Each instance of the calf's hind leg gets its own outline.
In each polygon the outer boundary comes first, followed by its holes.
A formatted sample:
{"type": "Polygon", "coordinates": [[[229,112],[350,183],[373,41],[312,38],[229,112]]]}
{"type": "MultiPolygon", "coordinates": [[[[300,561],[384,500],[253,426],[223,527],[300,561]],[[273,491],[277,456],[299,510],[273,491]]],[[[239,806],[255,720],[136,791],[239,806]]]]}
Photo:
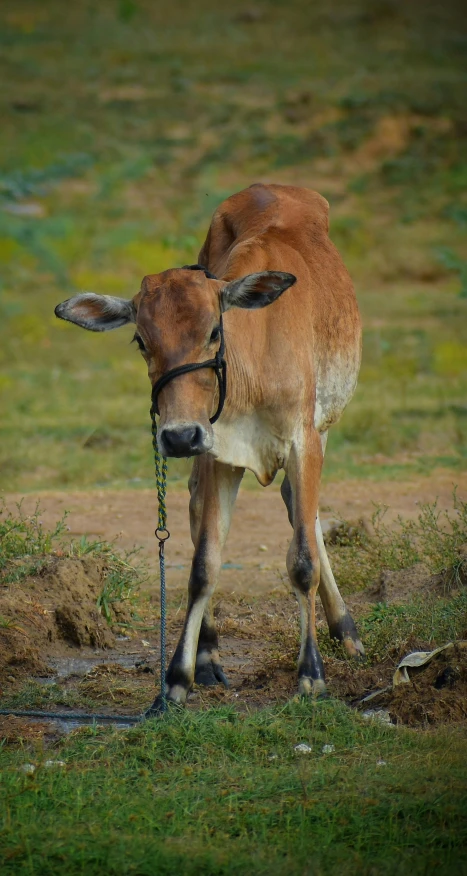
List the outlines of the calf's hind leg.
{"type": "Polygon", "coordinates": [[[292,586],[295,592],[300,609],[301,633],[301,645],[298,668],[299,694],[317,696],[323,694],[326,689],[323,664],[317,644],[315,603],[320,577],[319,552],[316,538],[315,523],[318,506],[319,487],[322,463],[322,450],[319,434],[314,429],[304,437],[302,446],[292,448],[287,465],[287,474],[291,492],[290,501],[290,515],[293,522],[294,533],[287,555],[287,567],[292,586]]]}
{"type": "Polygon", "coordinates": [[[318,514],[316,520],[316,534],[320,563],[320,576],[319,593],[326,616],[331,637],[336,639],[342,643],[349,656],[354,657],[362,657],[364,653],[364,648],[358,634],[356,626],[350,614],[340,593],[332,571],[325,546],[318,514]]]}
{"type": "MultiPolygon", "coordinates": [[[[364,647],[359,637],[357,629],[352,617],[348,611],[336,583],[327,554],[318,513],[316,519],[316,537],[320,567],[320,579],[318,592],[325,612],[331,637],[336,639],[342,643],[349,656],[354,657],[360,657],[364,655],[364,647]]],[[[293,502],[292,489],[287,475],[281,484],[281,494],[287,509],[289,520],[293,528],[293,502]]]]}

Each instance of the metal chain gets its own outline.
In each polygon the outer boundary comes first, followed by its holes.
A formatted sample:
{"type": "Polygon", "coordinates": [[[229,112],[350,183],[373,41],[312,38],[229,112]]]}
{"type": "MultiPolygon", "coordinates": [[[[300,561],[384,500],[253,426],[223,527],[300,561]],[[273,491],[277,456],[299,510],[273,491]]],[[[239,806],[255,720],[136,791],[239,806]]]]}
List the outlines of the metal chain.
{"type": "Polygon", "coordinates": [[[159,452],[157,441],[157,427],[155,409],[151,405],[152,441],[154,454],[158,504],[158,524],[155,535],[159,542],[160,586],[160,610],[161,614],[160,629],[160,674],[161,696],[161,713],[167,712],[166,687],[166,593],[165,570],[165,558],[164,551],[165,543],[170,536],[167,526],[166,492],[167,472],[167,460],[159,452]]]}

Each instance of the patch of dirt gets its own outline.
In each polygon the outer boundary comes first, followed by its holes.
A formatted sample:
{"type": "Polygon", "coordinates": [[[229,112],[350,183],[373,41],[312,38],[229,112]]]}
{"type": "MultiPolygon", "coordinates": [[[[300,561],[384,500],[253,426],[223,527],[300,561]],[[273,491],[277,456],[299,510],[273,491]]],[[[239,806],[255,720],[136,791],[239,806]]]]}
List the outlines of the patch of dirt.
{"type": "MultiPolygon", "coordinates": [[[[297,658],[299,649],[298,608],[293,595],[283,592],[262,600],[231,596],[218,602],[215,609],[220,637],[221,658],[230,686],[210,688],[194,687],[187,704],[189,709],[208,708],[215,704],[230,704],[241,710],[260,708],[292,698],[297,692],[297,658]]],[[[115,636],[107,628],[106,635],[111,637],[113,647],[108,650],[65,642],[60,628],[47,617],[47,625],[38,632],[43,620],[35,628],[35,662],[31,659],[14,678],[9,691],[19,688],[26,677],[35,677],[45,664],[49,673],[53,672],[56,685],[63,691],[63,703],[85,703],[85,710],[119,714],[140,713],[150,705],[158,689],[159,667],[158,620],[149,604],[142,612],[139,623],[146,625],[140,630],[134,629],[124,637],[115,636]],[[53,636],[46,635],[52,627],[53,636]]],[[[386,708],[395,722],[418,727],[461,720],[467,716],[467,652],[456,652],[454,660],[443,655],[410,683],[371,700],[371,708],[386,708]]],[[[426,642],[411,637],[398,652],[390,653],[382,662],[371,666],[346,660],[337,649],[335,655],[324,657],[329,694],[355,706],[368,694],[391,684],[393,673],[401,657],[412,650],[430,650],[426,642]]],[[[181,630],[183,613],[171,610],[168,627],[168,658],[173,654],[181,630]]],[[[327,627],[322,615],[317,624],[324,643],[327,638],[327,627]]],[[[351,605],[358,621],[359,605],[351,605]]],[[[84,707],[74,705],[73,712],[84,707]]],[[[90,617],[95,621],[94,607],[90,617]]]]}
{"type": "MultiPolygon", "coordinates": [[[[236,502],[230,533],[223,553],[224,565],[219,584],[220,594],[268,595],[274,587],[288,588],[285,559],[291,536],[291,530],[279,490],[280,476],[270,488],[253,490],[241,489],[236,502]]],[[[157,517],[157,498],[155,489],[114,491],[104,490],[35,493],[24,497],[22,506],[25,513],[32,513],[39,500],[44,528],[51,528],[67,509],[70,513],[67,521],[70,537],[76,539],[86,534],[92,539],[117,540],[122,549],[130,549],[137,545],[153,570],[157,568],[157,549],[154,536],[154,522],[157,517]]],[[[428,477],[414,477],[403,482],[389,481],[353,480],[323,483],[321,490],[321,519],[370,520],[377,504],[389,506],[385,521],[389,524],[400,516],[405,519],[415,519],[419,512],[419,504],[437,497],[439,509],[452,508],[452,493],[456,482],[460,496],[467,494],[467,473],[457,471],[455,475],[442,471],[433,473],[428,477]]],[[[188,509],[188,490],[169,486],[167,501],[171,538],[166,550],[169,587],[172,591],[182,586],[185,591],[192,554],[188,509]]],[[[7,508],[14,512],[21,495],[14,494],[5,496],[7,508]]]]}
{"type": "MultiPolygon", "coordinates": [[[[104,586],[105,564],[90,558],[76,559],[51,557],[38,575],[0,586],[0,615],[2,622],[0,629],[0,684],[2,688],[20,677],[52,675],[52,671],[47,662],[50,657],[63,655],[73,648],[107,649],[115,645],[115,635],[97,608],[97,600],[104,586]]],[[[118,621],[129,621],[130,617],[125,608],[119,607],[118,621]]]]}
{"type": "Polygon", "coordinates": [[[142,710],[148,705],[148,682],[154,684],[154,668],[147,663],[140,662],[127,668],[113,662],[94,665],[79,682],[78,687],[79,693],[99,703],[116,707],[133,710],[138,707],[142,710]]]}
{"type": "MultiPolygon", "coordinates": [[[[360,704],[361,699],[372,692],[390,685],[398,659],[389,658],[379,664],[371,666],[359,665],[337,657],[328,657],[324,659],[329,696],[338,698],[359,709],[383,709],[388,711],[394,723],[421,729],[429,726],[466,721],[467,715],[467,651],[456,646],[449,655],[442,653],[410,682],[383,693],[368,703],[360,704]]],[[[264,650],[254,649],[254,656],[261,664],[259,668],[250,667],[250,671],[239,678],[229,673],[233,683],[229,691],[219,687],[211,689],[195,689],[188,704],[192,708],[208,707],[213,704],[232,704],[241,709],[250,708],[259,708],[289,699],[296,695],[296,655],[289,651],[284,659],[277,659],[273,651],[266,658],[264,650]]],[[[424,647],[425,643],[413,642],[417,649],[424,647]]],[[[223,663],[228,669],[228,659],[223,663]]]]}
{"type": "Polygon", "coordinates": [[[0,743],[7,745],[39,744],[43,742],[49,743],[54,742],[57,738],[57,730],[56,725],[52,722],[40,721],[36,721],[9,715],[11,716],[0,716],[0,743]]]}
{"type": "Polygon", "coordinates": [[[331,518],[329,519],[322,519],[321,524],[324,541],[327,546],[337,545],[342,546],[348,545],[355,542],[358,543],[367,535],[372,531],[368,521],[363,518],[355,522],[349,521],[342,521],[331,518]]]}
{"type": "Polygon", "coordinates": [[[416,673],[411,669],[411,682],[398,685],[388,692],[379,696],[372,704],[377,702],[377,707],[387,709],[394,720],[409,726],[418,727],[450,722],[459,722],[467,720],[467,650],[457,645],[452,649],[444,651],[434,657],[428,665],[419,669],[416,673]]]}
{"type": "MultiPolygon", "coordinates": [[[[49,675],[67,695],[74,712],[84,703],[86,711],[138,713],[151,704],[158,686],[159,664],[159,602],[156,547],[153,532],[157,501],[154,490],[130,490],[121,492],[57,493],[26,497],[22,508],[27,513],[41,500],[43,526],[53,525],[67,507],[72,538],[87,535],[110,540],[119,535],[122,548],[140,544],[154,572],[152,587],[138,606],[139,621],[118,636],[95,608],[103,583],[104,567],[92,559],[53,558],[40,575],[0,589],[0,615],[7,619],[8,626],[0,628],[0,677],[5,693],[14,693],[26,679],[49,675]]],[[[239,708],[258,708],[296,695],[296,664],[299,647],[298,606],[291,592],[284,564],[291,531],[277,485],[268,490],[240,492],[227,546],[215,606],[222,662],[231,688],[194,689],[187,707],[196,709],[227,702],[239,708]]],[[[448,475],[403,483],[348,482],[341,484],[325,484],[322,493],[323,518],[341,516],[359,521],[371,518],[374,501],[391,506],[385,521],[418,516],[418,502],[428,501],[438,494],[440,508],[452,506],[452,481],[448,475]]],[[[166,549],[168,596],[168,660],[173,654],[183,623],[192,547],[189,532],[187,492],[172,490],[167,498],[172,537],[166,549]]],[[[396,720],[415,726],[459,719],[467,699],[461,675],[449,689],[439,690],[418,679],[395,697],[393,705],[387,705],[396,720]]],[[[389,654],[379,665],[352,664],[337,653],[324,658],[330,694],[353,704],[370,692],[390,684],[395,667],[403,654],[389,654]]],[[[384,572],[373,592],[361,591],[345,597],[355,619],[375,601],[403,601],[428,591],[442,595],[444,583],[429,576],[422,564],[402,573],[384,572]]],[[[318,629],[327,641],[327,628],[322,610],[318,605],[318,629]]],[[[409,642],[407,650],[423,648],[426,643],[409,642]]],[[[8,504],[13,508],[16,497],[9,497],[8,504]]]]}
{"type": "Polygon", "coordinates": [[[463,548],[458,557],[463,562],[454,568],[448,568],[437,574],[431,574],[423,562],[406,569],[395,571],[385,569],[381,571],[378,583],[366,593],[368,599],[389,604],[396,603],[403,604],[417,596],[428,595],[446,596],[458,592],[460,588],[467,586],[467,551],[463,548]]]}

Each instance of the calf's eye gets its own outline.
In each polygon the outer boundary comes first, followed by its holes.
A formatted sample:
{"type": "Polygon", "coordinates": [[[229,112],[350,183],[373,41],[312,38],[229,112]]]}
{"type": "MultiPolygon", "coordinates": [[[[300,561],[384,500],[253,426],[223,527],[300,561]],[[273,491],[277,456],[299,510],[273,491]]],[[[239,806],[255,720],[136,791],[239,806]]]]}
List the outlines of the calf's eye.
{"type": "Polygon", "coordinates": [[[137,342],[139,348],[142,352],[146,352],[146,349],[143,341],[141,337],[136,333],[135,334],[132,340],[137,342]]]}
{"type": "Polygon", "coordinates": [[[220,329],[221,328],[217,327],[213,329],[213,330],[210,337],[210,343],[213,343],[219,340],[220,334],[220,329]]]}

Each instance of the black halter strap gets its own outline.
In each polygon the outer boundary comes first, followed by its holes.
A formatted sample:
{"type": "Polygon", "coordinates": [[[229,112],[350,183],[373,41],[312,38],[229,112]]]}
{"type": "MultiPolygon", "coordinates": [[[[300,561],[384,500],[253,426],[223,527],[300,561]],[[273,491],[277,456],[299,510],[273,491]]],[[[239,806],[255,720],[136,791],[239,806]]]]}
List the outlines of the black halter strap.
{"type": "MultiPolygon", "coordinates": [[[[216,413],[210,419],[211,424],[215,423],[221,415],[226,397],[227,385],[226,361],[224,357],[225,351],[225,345],[222,315],[221,313],[219,326],[220,330],[220,346],[214,358],[198,363],[185,364],[166,371],[153,386],[152,393],[152,405],[154,413],[159,414],[159,410],[157,402],[158,396],[162,389],[173,379],[178,376],[204,368],[214,368],[218,382],[219,394],[219,400],[216,413]]],[[[184,266],[185,269],[198,270],[202,270],[209,279],[218,279],[201,265],[193,265],[191,266],[184,266]]]]}

